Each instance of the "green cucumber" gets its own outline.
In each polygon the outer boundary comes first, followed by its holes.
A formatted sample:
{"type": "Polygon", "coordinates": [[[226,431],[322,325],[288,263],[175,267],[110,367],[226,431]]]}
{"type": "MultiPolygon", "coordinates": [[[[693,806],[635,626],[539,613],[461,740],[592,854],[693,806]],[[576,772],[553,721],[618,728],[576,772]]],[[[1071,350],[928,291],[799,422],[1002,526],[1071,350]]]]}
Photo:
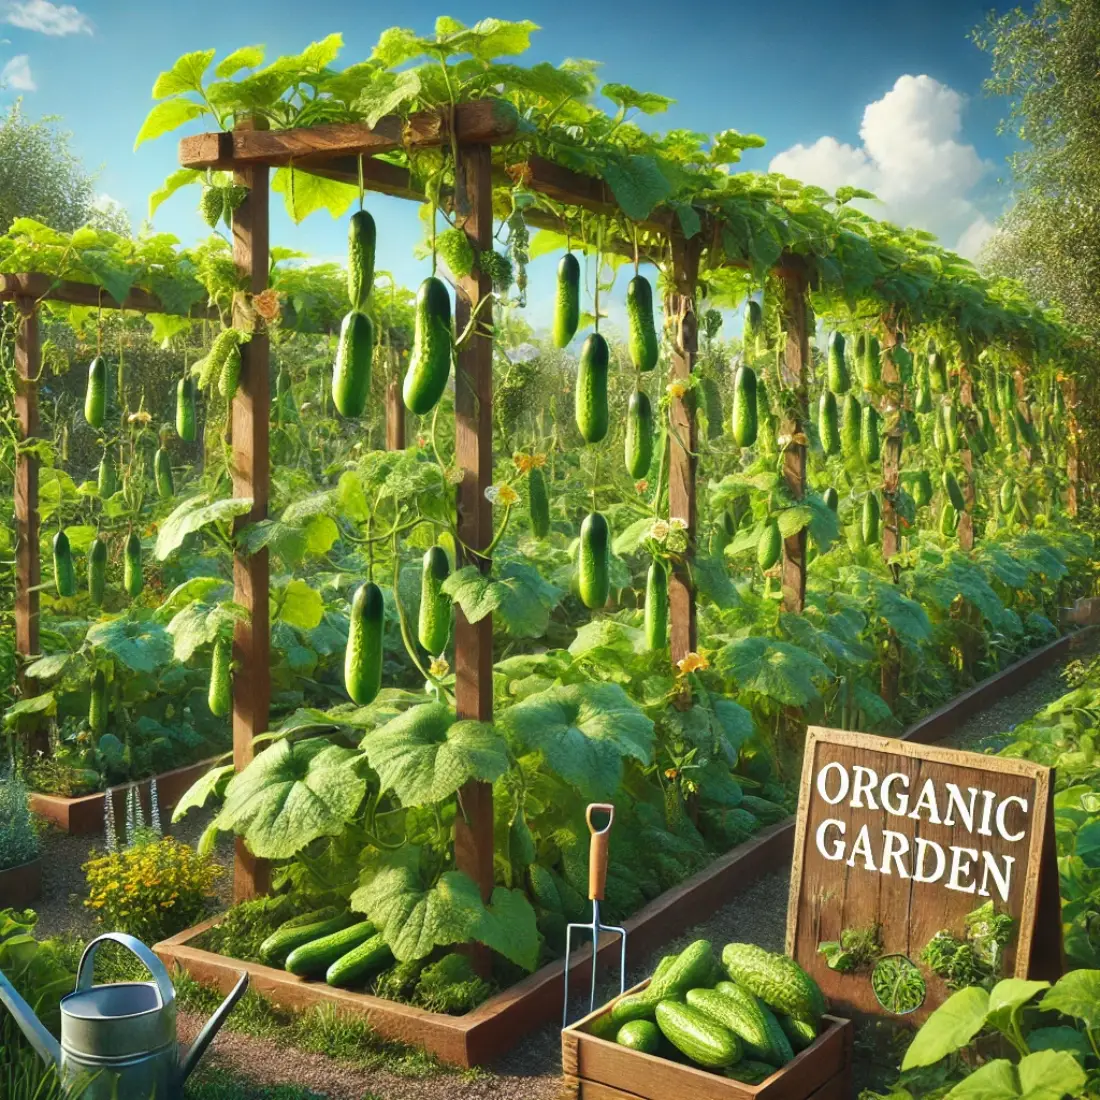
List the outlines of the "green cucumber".
{"type": "Polygon", "coordinates": [[[847,394],[851,387],[850,374],[845,353],[845,339],[841,331],[835,331],[829,336],[828,349],[827,386],[832,393],[838,396],[847,394]]]}
{"type": "Polygon", "coordinates": [[[783,542],[778,523],[775,519],[770,519],[765,522],[757,543],[757,563],[763,572],[767,572],[777,565],[781,557],[783,542]]]}
{"type": "Polygon", "coordinates": [[[918,384],[913,406],[914,411],[925,415],[933,411],[933,402],[928,373],[926,372],[922,375],[918,384]]]}
{"type": "Polygon", "coordinates": [[[645,477],[652,462],[654,431],[652,406],[648,397],[642,390],[635,390],[629,397],[625,438],[625,458],[627,469],[631,477],[637,480],[645,477]]]}
{"type": "Polygon", "coordinates": [[[942,480],[943,487],[948,498],[957,512],[962,513],[965,509],[965,497],[954,475],[949,471],[945,471],[942,480]]]}
{"type": "Polygon", "coordinates": [[[864,461],[869,464],[877,462],[880,456],[879,415],[873,405],[868,404],[863,407],[860,434],[860,452],[864,461]]]}
{"type": "Polygon", "coordinates": [[[653,370],[658,360],[658,343],[654,320],[653,298],[651,285],[645,277],[637,275],[627,285],[626,305],[629,337],[628,344],[632,362],[637,370],[644,372],[653,370]]]}
{"type": "Polygon", "coordinates": [[[208,705],[211,712],[215,717],[226,717],[232,708],[232,695],[231,672],[232,650],[231,642],[224,638],[217,638],[213,645],[210,678],[208,689],[208,705]]]}
{"type": "Polygon", "coordinates": [[[562,349],[571,341],[577,330],[580,316],[580,266],[576,257],[571,253],[566,253],[559,263],[557,271],[557,285],[552,330],[553,345],[562,349]]]}
{"type": "Polygon", "coordinates": [[[817,1029],[811,1021],[805,1018],[781,1014],[777,1018],[780,1025],[795,1051],[799,1052],[811,1046],[817,1040],[817,1029]]]}
{"type": "Polygon", "coordinates": [[[672,1000],[665,1000],[658,1003],[655,1014],[657,1026],[674,1047],[696,1064],[709,1069],[721,1069],[736,1063],[741,1057],[741,1042],[733,1032],[696,1009],[672,1000]]]}
{"type": "Polygon", "coordinates": [[[91,680],[88,717],[90,730],[97,736],[103,733],[106,728],[107,716],[106,681],[104,673],[101,669],[96,669],[91,680]]]}
{"type": "Polygon", "coordinates": [[[945,394],[948,389],[948,384],[946,364],[943,354],[937,350],[933,350],[929,353],[928,362],[928,375],[931,392],[935,394],[945,394]]]}
{"type": "Polygon", "coordinates": [[[869,491],[864,498],[861,520],[861,536],[864,545],[869,546],[877,544],[879,537],[881,511],[877,495],[874,491],[869,491]]]}
{"type": "Polygon", "coordinates": [[[228,403],[232,402],[238,390],[242,367],[240,347],[234,344],[227,353],[221,367],[218,378],[218,392],[228,403]]]}
{"type": "Polygon", "coordinates": [[[127,594],[132,598],[139,596],[143,588],[143,578],[142,547],[140,537],[132,531],[127,538],[124,550],[124,588],[127,594]]]}
{"type": "Polygon", "coordinates": [[[290,951],[284,964],[287,971],[298,976],[307,976],[324,972],[335,962],[352,950],[378,934],[374,922],[364,920],[308,941],[290,951]]]}
{"type": "Polygon", "coordinates": [[[881,387],[881,352],[879,340],[875,334],[868,334],[864,346],[864,354],[862,360],[862,376],[865,389],[872,391],[878,391],[881,387]]]}
{"type": "Polygon", "coordinates": [[[377,232],[374,218],[365,210],[358,210],[352,216],[349,223],[348,250],[348,297],[352,310],[364,310],[373,288],[377,232]]]}
{"type": "Polygon", "coordinates": [[[259,957],[266,962],[273,962],[281,965],[290,951],[304,944],[347,926],[351,918],[347,910],[332,905],[318,910],[304,913],[285,922],[260,945],[259,957]]]}
{"type": "Polygon", "coordinates": [[[97,535],[93,540],[88,552],[87,563],[87,571],[88,591],[91,602],[94,607],[100,607],[103,603],[106,583],[107,551],[107,546],[105,541],[97,535]]]}
{"type": "Polygon", "coordinates": [[[369,704],[376,696],[381,687],[384,623],[384,602],[381,590],[375,583],[368,581],[359,587],[352,601],[348,639],[345,656],[345,686],[351,699],[361,706],[369,704]]]}
{"type": "Polygon", "coordinates": [[[603,440],[607,434],[609,426],[608,383],[609,349],[605,338],[596,332],[588,336],[582,347],[578,369],[575,393],[575,416],[577,427],[585,443],[594,444],[603,440]]]}
{"type": "Polygon", "coordinates": [[[171,499],[174,494],[174,485],[170,455],[162,445],[156,452],[154,459],[154,472],[158,495],[162,500],[171,499]]]}
{"type": "Polygon", "coordinates": [[[67,536],[63,530],[58,530],[53,541],[53,560],[55,585],[58,597],[73,597],[76,592],[76,585],[75,574],[70,543],[67,536]]]}
{"type": "Polygon", "coordinates": [[[442,653],[446,647],[451,631],[452,606],[450,599],[441,589],[450,572],[449,563],[446,552],[436,544],[426,551],[423,559],[418,627],[418,639],[425,650],[434,657],[442,653]]]}
{"type": "Polygon", "coordinates": [[[823,491],[822,498],[826,506],[836,513],[839,507],[839,496],[837,491],[834,487],[830,486],[823,491]]]}
{"type": "Polygon", "coordinates": [[[335,406],[340,415],[348,419],[358,418],[364,414],[370,394],[374,345],[374,326],[368,315],[362,312],[352,311],[345,315],[341,324],[332,381],[332,397],[335,406]]]}
{"type": "Polygon", "coordinates": [[[673,998],[682,997],[688,990],[705,984],[713,979],[716,963],[711,942],[698,939],[677,955],[662,958],[647,988],[638,993],[619,998],[613,1005],[611,1016],[617,1026],[636,1019],[653,1019],[658,1003],[673,998]]]}
{"type": "Polygon", "coordinates": [[[549,497],[544,472],[540,467],[532,467],[527,474],[528,492],[528,509],[531,532],[537,538],[541,539],[546,537],[550,529],[549,497]]]}
{"type": "Polygon", "coordinates": [[[648,1054],[657,1054],[661,1046],[661,1031],[654,1022],[647,1020],[635,1020],[626,1023],[619,1028],[615,1036],[615,1043],[648,1054]]]}
{"type": "Polygon", "coordinates": [[[775,1067],[765,1062],[745,1058],[731,1066],[726,1068],[721,1072],[725,1078],[753,1085],[761,1084],[775,1073],[775,1067]]]}
{"type": "Polygon", "coordinates": [[[912,482],[913,490],[912,495],[917,507],[924,507],[931,503],[933,492],[930,472],[926,470],[920,470],[915,475],[912,482]]]}
{"type": "Polygon", "coordinates": [[[939,528],[941,536],[948,538],[955,536],[959,521],[959,514],[949,500],[945,500],[941,512],[939,528]]]}
{"type": "Polygon", "coordinates": [[[424,415],[433,409],[444,393],[451,371],[452,349],[452,326],[450,298],[445,283],[432,275],[423,281],[418,292],[415,305],[414,341],[403,385],[403,399],[406,406],[413,414],[424,415]]]}
{"type": "Polygon", "coordinates": [[[854,394],[849,393],[844,396],[842,408],[841,425],[841,450],[846,458],[853,459],[859,456],[860,451],[862,406],[854,394]]]}
{"type": "Polygon", "coordinates": [[[763,313],[761,304],[757,301],[750,298],[746,302],[743,323],[743,345],[746,355],[750,360],[759,355],[763,332],[763,313]]]}
{"type": "Polygon", "coordinates": [[[941,407],[944,435],[949,453],[957,453],[960,448],[960,438],[958,410],[953,402],[941,407]]]}
{"type": "Polygon", "coordinates": [[[578,592],[583,603],[589,610],[605,607],[610,594],[610,531],[606,519],[601,513],[593,512],[586,516],[581,526],[578,553],[578,592]]]}
{"type": "Polygon", "coordinates": [[[723,981],[714,989],[694,989],[687,992],[686,1001],[688,1005],[702,1012],[735,1033],[741,1039],[746,1057],[769,1063],[774,1066],[782,1066],[791,1060],[793,1052],[774,1015],[754,994],[732,982],[723,981]]]}
{"type": "Polygon", "coordinates": [[[836,396],[831,390],[827,389],[822,392],[819,404],[819,418],[818,422],[819,432],[822,447],[827,457],[839,453],[841,446],[836,396]]]}
{"type": "Polygon", "coordinates": [[[84,411],[85,419],[90,426],[96,429],[102,428],[105,422],[106,410],[107,370],[105,360],[100,356],[96,356],[89,365],[84,411]]]}
{"type": "Polygon", "coordinates": [[[749,447],[755,443],[758,432],[758,406],[756,373],[750,367],[740,366],[734,373],[733,389],[732,427],[734,440],[738,447],[749,447]]]}
{"type": "Polygon", "coordinates": [[[1013,511],[1016,501],[1016,487],[1013,479],[1010,477],[1004,480],[1000,489],[999,496],[999,500],[1001,511],[1007,515],[1013,511]]]}
{"type": "Polygon", "coordinates": [[[789,956],[772,952],[753,944],[733,943],[725,945],[722,954],[722,963],[733,982],[747,989],[775,1011],[816,1021],[825,1013],[825,999],[817,983],[789,956]]]}
{"type": "Polygon", "coordinates": [[[197,437],[196,420],[196,401],[194,381],[188,376],[180,379],[177,385],[176,418],[176,430],[180,439],[186,442],[193,442],[197,437]]]}
{"type": "Polygon", "coordinates": [[[651,563],[647,576],[644,618],[644,625],[647,647],[652,651],[664,649],[668,642],[668,579],[666,565],[655,558],[651,563]]]}
{"type": "Polygon", "coordinates": [[[114,460],[109,451],[105,450],[98,467],[97,480],[97,492],[102,501],[114,495],[117,490],[117,472],[114,460]]]}
{"type": "Polygon", "coordinates": [[[712,440],[720,437],[725,431],[722,397],[718,382],[712,377],[708,375],[703,375],[700,381],[707,428],[707,438],[712,440]]]}
{"type": "MultiPolygon", "coordinates": [[[[393,960],[393,955],[382,933],[376,933],[354,947],[329,965],[325,975],[326,983],[331,986],[346,986],[361,979],[366,975],[389,965],[393,960]]],[[[307,945],[310,949],[316,945],[307,945]]]]}

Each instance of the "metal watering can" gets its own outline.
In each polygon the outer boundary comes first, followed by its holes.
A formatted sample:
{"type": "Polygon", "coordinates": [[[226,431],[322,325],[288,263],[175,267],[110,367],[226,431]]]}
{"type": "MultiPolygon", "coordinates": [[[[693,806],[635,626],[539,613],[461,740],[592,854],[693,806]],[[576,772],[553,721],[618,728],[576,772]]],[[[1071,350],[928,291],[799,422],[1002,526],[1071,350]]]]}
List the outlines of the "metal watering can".
{"type": "Polygon", "coordinates": [[[59,1043],[0,971],[0,1000],[11,1012],[24,1035],[45,1062],[55,1064],[66,1087],[80,1084],[80,1100],[178,1100],[182,1095],[183,1085],[247,986],[248,974],[243,974],[233,990],[203,1028],[181,1064],[177,1044],[175,992],[164,965],[143,942],[125,933],[106,933],[88,944],[79,963],[75,991],[60,1000],[61,1038],[59,1043]],[[109,940],[122,944],[140,960],[153,976],[153,981],[92,985],[94,953],[100,943],[109,940]]]}

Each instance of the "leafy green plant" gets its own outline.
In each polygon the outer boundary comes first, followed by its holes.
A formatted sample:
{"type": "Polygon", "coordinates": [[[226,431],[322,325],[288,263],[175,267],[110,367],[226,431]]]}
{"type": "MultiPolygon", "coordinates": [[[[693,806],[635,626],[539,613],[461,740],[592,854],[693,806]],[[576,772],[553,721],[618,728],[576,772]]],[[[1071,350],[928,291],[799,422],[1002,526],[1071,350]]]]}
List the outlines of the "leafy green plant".
{"type": "Polygon", "coordinates": [[[19,866],[35,858],[39,852],[38,836],[30,813],[27,788],[21,777],[11,770],[0,774],[0,870],[19,866]]]}

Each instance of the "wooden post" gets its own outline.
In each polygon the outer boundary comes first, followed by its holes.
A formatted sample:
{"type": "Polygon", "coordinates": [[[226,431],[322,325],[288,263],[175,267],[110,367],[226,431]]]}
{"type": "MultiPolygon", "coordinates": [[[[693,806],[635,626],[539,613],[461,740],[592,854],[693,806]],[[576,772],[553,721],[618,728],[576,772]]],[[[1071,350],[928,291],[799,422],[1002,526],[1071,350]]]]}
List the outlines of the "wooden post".
{"type": "MultiPolygon", "coordinates": [[[[789,440],[785,447],[783,469],[786,486],[796,500],[804,497],[806,485],[807,447],[804,441],[808,414],[807,368],[810,359],[809,336],[807,321],[807,285],[805,275],[800,272],[792,272],[783,275],[783,325],[787,335],[784,359],[784,367],[788,382],[796,389],[797,407],[794,415],[781,422],[780,434],[789,440]]],[[[782,606],[785,611],[799,614],[804,610],[806,579],[806,529],[784,540],[782,568],[782,606]]]]}
{"type": "Polygon", "coordinates": [[[1063,395],[1067,413],[1066,419],[1067,435],[1067,477],[1068,481],[1066,505],[1068,515],[1075,518],[1078,514],[1079,502],[1078,498],[1079,494],[1080,467],[1078,443],[1078,423],[1075,412],[1077,393],[1076,380],[1068,377],[1063,390],[1063,395]]]}
{"type": "MultiPolygon", "coordinates": [[[[239,772],[255,757],[253,738],[268,729],[270,694],[269,554],[266,547],[250,555],[239,554],[234,557],[234,599],[248,614],[236,624],[233,649],[234,662],[232,727],[234,764],[239,772]]],[[[235,520],[234,531],[267,518],[269,491],[269,422],[270,418],[269,337],[261,325],[241,350],[242,367],[239,387],[230,412],[234,496],[253,500],[251,511],[235,520]]],[[[232,221],[233,257],[251,295],[267,290],[269,277],[269,168],[251,167],[235,173],[235,182],[249,190],[246,198],[234,212],[232,221]]],[[[234,871],[234,897],[237,902],[265,894],[269,888],[269,866],[251,854],[241,838],[237,838],[234,871]]]]}
{"type": "Polygon", "coordinates": [[[386,447],[388,451],[404,450],[406,446],[406,412],[402,396],[401,385],[398,381],[394,380],[388,383],[386,393],[386,447]]]}
{"type": "MultiPolygon", "coordinates": [[[[475,550],[487,547],[492,540],[493,518],[491,505],[484,492],[492,483],[492,311],[486,300],[491,292],[491,279],[481,271],[459,279],[455,305],[456,331],[461,334],[476,313],[477,329],[457,354],[455,384],[456,460],[464,475],[457,491],[458,533],[462,544],[475,550]]],[[[456,703],[458,719],[492,720],[493,686],[493,638],[491,614],[472,625],[456,607],[455,638],[456,703]]],[[[494,831],[492,785],[470,781],[459,790],[459,810],[455,824],[455,864],[478,884],[484,899],[489,900],[494,884],[494,831]]],[[[456,225],[464,229],[474,249],[482,252],[493,248],[491,148],[486,145],[459,146],[455,198],[456,225]]],[[[487,573],[491,560],[457,550],[457,566],[474,564],[487,573]]],[[[473,952],[478,969],[488,969],[489,956],[483,949],[473,952]]]]}
{"type": "MultiPolygon", "coordinates": [[[[39,460],[35,455],[21,451],[17,454],[14,487],[14,511],[16,535],[15,620],[15,643],[21,689],[24,695],[36,693],[32,682],[23,677],[25,660],[39,652],[39,599],[40,569],[38,495],[39,479],[39,460]]],[[[15,349],[16,382],[15,407],[21,443],[33,439],[39,432],[37,381],[41,365],[41,351],[39,321],[35,301],[19,298],[15,304],[20,316],[15,349]]]]}
{"type": "MultiPolygon", "coordinates": [[[[669,577],[670,650],[672,662],[677,662],[697,649],[696,604],[690,569],[697,533],[696,473],[697,467],[697,432],[694,395],[690,390],[683,397],[673,399],[670,410],[669,471],[669,517],[683,520],[687,526],[687,550],[669,577]]],[[[702,241],[701,234],[687,240],[676,231],[671,238],[673,288],[668,300],[674,325],[670,376],[673,381],[690,382],[698,350],[698,329],[695,301],[702,241]]]]}

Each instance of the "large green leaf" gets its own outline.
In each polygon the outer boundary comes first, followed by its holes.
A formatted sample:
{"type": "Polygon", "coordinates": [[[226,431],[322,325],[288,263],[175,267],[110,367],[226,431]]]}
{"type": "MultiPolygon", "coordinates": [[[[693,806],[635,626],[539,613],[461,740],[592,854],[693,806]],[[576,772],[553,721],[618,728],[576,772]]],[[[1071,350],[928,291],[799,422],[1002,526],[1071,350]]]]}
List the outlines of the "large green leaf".
{"type": "Polygon", "coordinates": [[[135,141],[135,149],[145,142],[159,137],[200,116],[203,112],[199,105],[187,99],[169,99],[155,105],[146,117],[135,141]]]}
{"type": "Polygon", "coordinates": [[[312,213],[325,208],[333,218],[340,218],[346,213],[358,196],[357,188],[349,184],[320,177],[292,167],[277,169],[272,179],[271,190],[283,194],[287,212],[295,223],[300,223],[312,213]]]}
{"type": "Polygon", "coordinates": [[[469,565],[451,574],[443,584],[443,590],[462,610],[469,622],[476,623],[490,614],[497,614],[512,635],[519,637],[539,637],[543,635],[549,622],[549,614],[561,599],[562,590],[546,581],[534,566],[519,561],[509,561],[500,566],[497,576],[482,574],[476,566],[469,565]]]}
{"type": "Polygon", "coordinates": [[[317,837],[339,833],[356,812],[366,790],[366,782],[358,774],[352,763],[359,753],[319,738],[296,742],[281,740],[257,755],[244,771],[235,776],[227,788],[225,803],[217,818],[218,830],[241,833],[253,854],[264,858],[281,859],[291,857],[317,837]]]}
{"type": "Polygon", "coordinates": [[[947,1055],[967,1045],[985,1024],[989,1005],[989,993],[981,987],[968,987],[953,994],[931,1014],[914,1038],[905,1055],[902,1065],[903,1071],[934,1064],[947,1055]]]}
{"type": "Polygon", "coordinates": [[[557,686],[533,695],[505,711],[498,724],[520,752],[540,751],[550,768],[585,796],[596,799],[612,797],[621,782],[623,757],[630,757],[648,765],[652,760],[654,741],[654,724],[617,684],[588,684],[557,686]]]}
{"type": "Polygon", "coordinates": [[[198,649],[214,641],[231,630],[237,616],[232,608],[210,604],[196,599],[179,611],[168,624],[167,631],[173,641],[175,659],[182,663],[188,662],[198,649]]]}
{"type": "Polygon", "coordinates": [[[1013,1018],[1034,997],[1041,991],[1049,988],[1050,983],[1042,981],[1032,981],[1015,978],[1007,978],[998,982],[990,992],[987,1016],[989,1024],[1005,1032],[1011,1027],[1013,1018]]]}
{"type": "Polygon", "coordinates": [[[212,523],[225,523],[250,511],[253,505],[252,498],[228,498],[210,502],[207,496],[201,494],[183,501],[162,523],[158,532],[155,553],[157,560],[163,561],[181,546],[188,535],[212,523]]]}
{"type": "Polygon", "coordinates": [[[223,790],[235,771],[234,764],[227,764],[210,769],[194,782],[177,803],[172,815],[173,823],[179,822],[191,809],[203,807],[209,798],[223,790]]]}
{"type": "Polygon", "coordinates": [[[1083,1021],[1089,1029],[1100,1028],[1100,970],[1090,969],[1079,969],[1064,975],[1047,993],[1040,1004],[1043,1009],[1054,1010],[1083,1021]]]}
{"type": "Polygon", "coordinates": [[[1016,1065],[1006,1059],[998,1059],[982,1065],[949,1092],[944,1100],[1062,1100],[1066,1097],[1079,1097],[1086,1082],[1086,1074],[1072,1054],[1065,1051],[1046,1050],[1027,1055],[1016,1065]]]}
{"type": "Polygon", "coordinates": [[[88,631],[86,638],[88,645],[110,654],[121,664],[135,672],[151,673],[171,661],[173,650],[172,641],[165,629],[159,623],[150,620],[142,621],[124,617],[94,624],[88,631]]]}
{"type": "Polygon", "coordinates": [[[818,684],[829,681],[834,675],[821,660],[799,647],[768,637],[748,637],[728,643],[716,655],[716,666],[723,675],[732,679],[743,689],[767,696],[785,705],[803,706],[819,698],[818,684]]]}
{"type": "Polygon", "coordinates": [[[301,630],[311,630],[319,625],[324,615],[324,604],[320,594],[301,579],[295,578],[288,581],[283,588],[272,593],[277,619],[301,630]]]}
{"type": "Polygon", "coordinates": [[[456,722],[451,709],[440,703],[430,703],[411,708],[381,727],[368,733],[361,744],[371,766],[378,775],[383,790],[392,789],[404,806],[432,805],[448,798],[468,781],[476,779],[493,782],[508,769],[507,745],[490,725],[470,720],[456,722]]]}

